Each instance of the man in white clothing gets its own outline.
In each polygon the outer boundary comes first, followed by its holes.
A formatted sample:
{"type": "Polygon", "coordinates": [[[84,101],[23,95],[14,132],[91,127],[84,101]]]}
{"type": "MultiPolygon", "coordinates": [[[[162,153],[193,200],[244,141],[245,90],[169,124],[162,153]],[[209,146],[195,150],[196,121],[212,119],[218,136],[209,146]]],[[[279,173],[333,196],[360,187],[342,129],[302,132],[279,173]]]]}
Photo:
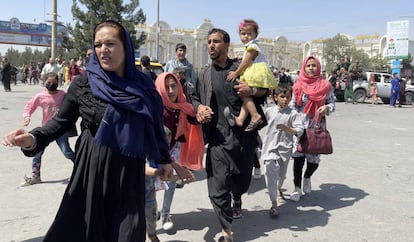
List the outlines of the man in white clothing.
{"type": "Polygon", "coordinates": [[[43,68],[41,72],[41,80],[45,81],[47,77],[46,78],[46,74],[52,72],[58,74],[59,70],[59,68],[55,62],[55,60],[54,59],[50,57],[49,59],[49,63],[46,64],[43,68]]]}

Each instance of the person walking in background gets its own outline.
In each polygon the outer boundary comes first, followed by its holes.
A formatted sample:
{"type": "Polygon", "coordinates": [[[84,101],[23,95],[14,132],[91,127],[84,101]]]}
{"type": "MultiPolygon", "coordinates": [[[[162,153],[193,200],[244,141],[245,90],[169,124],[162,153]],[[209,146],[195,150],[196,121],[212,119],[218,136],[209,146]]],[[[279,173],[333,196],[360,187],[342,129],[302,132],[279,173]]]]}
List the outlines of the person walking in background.
{"type": "Polygon", "coordinates": [[[223,113],[224,107],[230,107],[234,110],[240,110],[242,105],[240,97],[253,95],[258,99],[257,108],[261,110],[259,101],[264,102],[265,94],[253,94],[253,90],[245,82],[235,83],[226,80],[228,73],[237,69],[237,65],[232,58],[228,57],[230,42],[230,35],[225,31],[214,27],[208,33],[207,47],[212,63],[199,72],[195,90],[191,95],[191,100],[196,112],[197,121],[203,124],[204,137],[207,144],[206,159],[206,164],[208,195],[222,229],[222,235],[218,241],[233,241],[232,227],[233,219],[242,217],[242,196],[248,189],[251,181],[254,157],[256,145],[257,129],[252,132],[245,133],[243,128],[236,126],[230,127],[223,113]]]}
{"type": "Polygon", "coordinates": [[[163,108],[162,101],[152,81],[135,67],[134,49],[130,35],[121,24],[112,20],[107,20],[97,24],[93,31],[92,44],[94,51],[87,68],[86,74],[77,77],[71,84],[56,116],[43,126],[27,132],[20,128],[3,136],[3,146],[21,146],[26,155],[33,156],[45,148],[48,144],[68,131],[77,122],[78,118],[82,117],[81,128],[82,132],[77,140],[75,166],[55,219],[44,238],[43,242],[106,241],[116,242],[145,241],[146,236],[145,213],[145,170],[146,158],[154,160],[160,167],[163,179],[172,179],[172,166],[164,131],[162,114],[163,108]]]}
{"type": "Polygon", "coordinates": [[[35,85],[39,84],[39,72],[36,64],[35,63],[31,63],[29,69],[29,85],[35,85]]]}
{"type": "Polygon", "coordinates": [[[2,62],[2,80],[5,92],[11,92],[10,81],[11,83],[11,66],[6,57],[3,57],[2,62]]]}
{"type": "MultiPolygon", "coordinates": [[[[293,94],[290,106],[302,114],[304,125],[304,129],[308,127],[312,119],[331,114],[335,109],[335,99],[332,86],[329,82],[321,77],[321,67],[319,59],[313,56],[310,56],[305,59],[302,65],[299,78],[293,86],[293,94]]],[[[301,185],[302,187],[302,175],[303,177],[303,193],[311,193],[311,177],[318,168],[320,160],[320,154],[305,154],[295,151],[292,156],[294,160],[293,172],[294,176],[294,192],[290,195],[290,199],[294,201],[299,201],[302,194],[301,185]],[[306,160],[306,169],[303,175],[302,171],[306,160]]]]}
{"type": "Polygon", "coordinates": [[[279,86],[275,89],[274,96],[275,105],[265,110],[265,115],[268,121],[268,125],[263,140],[262,158],[264,161],[266,183],[270,200],[272,204],[269,211],[270,216],[275,217],[279,215],[278,202],[278,193],[280,193],[283,198],[281,189],[286,176],[288,163],[292,155],[293,145],[293,137],[300,137],[304,131],[302,119],[296,110],[293,110],[288,106],[291,100],[292,94],[292,90],[290,86],[279,86]]]}
{"type": "Polygon", "coordinates": [[[406,100],[405,99],[406,83],[407,83],[406,78],[401,78],[400,81],[400,98],[398,103],[398,107],[402,107],[402,104],[405,103],[406,100]]]}
{"type": "MultiPolygon", "coordinates": [[[[253,87],[253,95],[257,92],[258,88],[264,90],[276,88],[276,81],[272,72],[269,67],[267,61],[258,44],[258,36],[259,26],[254,20],[246,19],[239,24],[239,33],[240,39],[245,46],[245,52],[242,61],[236,70],[229,73],[226,80],[233,81],[240,77],[240,81],[247,82],[250,87],[253,87]]],[[[255,106],[253,99],[249,97],[243,97],[243,106],[238,116],[235,116],[228,106],[224,111],[226,117],[231,126],[238,125],[240,128],[249,114],[251,115],[251,120],[249,124],[245,129],[246,132],[251,132],[263,123],[262,117],[258,112],[255,106]]]]}
{"type": "Polygon", "coordinates": [[[185,77],[186,81],[190,82],[194,86],[196,83],[196,74],[192,63],[190,63],[186,57],[187,50],[187,46],[183,43],[177,43],[175,48],[176,54],[176,58],[168,61],[165,66],[165,71],[168,72],[174,72],[174,69],[179,66],[185,66],[186,68],[185,73],[185,77]]]}
{"type": "Polygon", "coordinates": [[[151,65],[150,58],[147,56],[143,56],[140,58],[142,69],[141,67],[141,71],[155,82],[157,76],[151,69],[151,65]]]}
{"type": "Polygon", "coordinates": [[[69,83],[71,83],[77,76],[81,74],[81,70],[79,66],[77,65],[77,61],[75,59],[71,59],[70,61],[69,70],[69,83]]]}
{"type": "Polygon", "coordinates": [[[292,78],[291,77],[287,71],[286,73],[286,69],[287,68],[283,67],[282,66],[281,71],[279,75],[279,80],[278,85],[281,86],[279,85],[287,87],[288,86],[292,86],[293,84],[292,78]]]}
{"type": "MultiPolygon", "coordinates": [[[[186,177],[192,177],[192,173],[185,168],[179,165],[179,158],[181,150],[180,145],[186,141],[185,133],[187,128],[187,122],[196,123],[195,112],[193,106],[189,103],[188,103],[183,91],[181,84],[173,73],[163,72],[157,78],[155,84],[157,89],[161,96],[164,107],[163,115],[164,119],[164,125],[171,131],[172,137],[171,141],[169,145],[173,162],[172,164],[174,169],[182,178],[181,174],[190,173],[190,175],[186,175],[186,177]]],[[[171,230],[174,225],[170,213],[171,206],[175,192],[176,185],[176,181],[167,181],[168,189],[164,191],[164,195],[163,204],[161,212],[161,217],[164,230],[171,230]]]]}
{"type": "Polygon", "coordinates": [[[355,104],[355,100],[353,90],[353,83],[352,74],[351,74],[348,72],[346,70],[343,66],[340,70],[340,79],[345,85],[344,95],[344,99],[345,103],[351,102],[354,104],[355,104]]]}
{"type": "Polygon", "coordinates": [[[48,63],[44,65],[41,71],[41,79],[43,82],[43,86],[47,77],[46,76],[47,73],[54,73],[58,74],[59,72],[59,68],[56,62],[54,61],[56,60],[51,57],[50,56],[48,63]]]}
{"type": "Polygon", "coordinates": [[[398,73],[393,73],[393,78],[391,81],[391,87],[390,102],[390,106],[395,107],[397,106],[395,105],[400,105],[399,103],[401,90],[400,89],[400,81],[398,73]]]}
{"type": "Polygon", "coordinates": [[[371,100],[371,104],[377,104],[377,83],[376,79],[375,74],[371,73],[369,79],[369,85],[371,100]]]}
{"type": "Polygon", "coordinates": [[[340,73],[340,69],[343,68],[347,71],[348,71],[350,64],[346,59],[345,56],[341,56],[339,57],[339,61],[336,65],[336,67],[335,71],[338,75],[340,73]]]}
{"type": "MultiPolygon", "coordinates": [[[[26,105],[24,109],[23,118],[24,119],[23,124],[24,126],[28,126],[30,122],[31,115],[35,112],[38,107],[42,108],[43,116],[42,121],[42,125],[44,125],[56,115],[60,107],[66,92],[57,89],[59,84],[58,77],[56,73],[51,72],[46,74],[45,85],[45,90],[35,95],[26,105]]],[[[41,176],[40,172],[42,156],[45,150],[42,150],[33,157],[32,166],[32,177],[24,177],[25,181],[21,186],[27,186],[36,184],[41,183],[41,176]]],[[[65,157],[73,162],[75,161],[75,154],[71,148],[69,142],[67,134],[63,134],[63,135],[57,138],[56,142],[65,157]]]]}

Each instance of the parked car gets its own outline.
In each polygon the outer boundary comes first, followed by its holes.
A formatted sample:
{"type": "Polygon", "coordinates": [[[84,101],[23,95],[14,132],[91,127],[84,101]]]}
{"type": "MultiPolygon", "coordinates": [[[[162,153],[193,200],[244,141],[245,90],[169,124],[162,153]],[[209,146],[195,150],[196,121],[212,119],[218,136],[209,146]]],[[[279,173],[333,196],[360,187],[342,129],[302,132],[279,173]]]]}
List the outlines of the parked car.
{"type": "MultiPolygon", "coordinates": [[[[152,71],[157,75],[165,71],[164,70],[164,69],[162,64],[158,62],[155,62],[151,61],[150,63],[152,71]]],[[[135,64],[138,69],[141,70],[141,62],[139,60],[135,60],[135,64]]]]}
{"type": "MultiPolygon", "coordinates": [[[[383,103],[389,103],[390,99],[391,91],[391,81],[393,77],[389,73],[371,72],[364,72],[362,80],[353,80],[353,89],[355,101],[360,102],[365,102],[366,98],[370,98],[370,93],[368,83],[369,76],[374,73],[377,83],[377,88],[378,92],[377,96],[381,99],[383,103]]],[[[406,83],[406,90],[404,94],[405,96],[405,104],[411,105],[414,101],[414,85],[411,85],[411,83],[406,83]]],[[[344,91],[345,87],[345,83],[343,82],[340,84],[341,88],[335,91],[335,95],[338,100],[343,100],[344,91]]]]}

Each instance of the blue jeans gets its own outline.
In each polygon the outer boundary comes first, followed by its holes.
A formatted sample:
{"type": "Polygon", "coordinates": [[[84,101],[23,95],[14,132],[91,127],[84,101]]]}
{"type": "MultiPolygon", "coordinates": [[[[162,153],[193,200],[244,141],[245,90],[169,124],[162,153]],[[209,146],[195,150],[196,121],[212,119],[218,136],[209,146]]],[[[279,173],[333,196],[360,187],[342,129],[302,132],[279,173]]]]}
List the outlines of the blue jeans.
{"type": "Polygon", "coordinates": [[[162,218],[165,218],[169,216],[170,214],[170,210],[173,199],[175,193],[176,183],[175,181],[169,181],[168,183],[167,181],[168,189],[166,190],[164,190],[164,195],[162,208],[161,213],[162,218]]]}
{"type": "MultiPolygon", "coordinates": [[[[65,134],[60,137],[56,139],[56,143],[57,143],[60,149],[66,158],[71,160],[73,163],[75,160],[75,155],[74,151],[70,147],[68,138],[66,134],[65,134]]],[[[32,164],[32,176],[40,176],[41,159],[44,152],[44,150],[42,150],[42,151],[38,153],[33,157],[32,164]]]]}
{"type": "Polygon", "coordinates": [[[156,233],[157,213],[158,211],[156,197],[156,193],[154,184],[156,179],[156,177],[149,176],[145,176],[145,213],[147,229],[147,234],[150,235],[155,235],[156,233]]]}

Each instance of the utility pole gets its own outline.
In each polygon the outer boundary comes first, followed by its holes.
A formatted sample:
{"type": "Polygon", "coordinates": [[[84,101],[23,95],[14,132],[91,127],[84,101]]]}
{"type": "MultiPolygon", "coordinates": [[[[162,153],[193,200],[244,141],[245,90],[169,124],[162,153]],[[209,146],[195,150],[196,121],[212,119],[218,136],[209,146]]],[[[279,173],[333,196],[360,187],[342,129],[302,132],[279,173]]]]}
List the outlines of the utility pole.
{"type": "Polygon", "coordinates": [[[160,0],[157,0],[157,19],[156,40],[156,55],[157,61],[161,61],[159,59],[159,42],[160,36],[158,35],[160,35],[159,14],[160,6],[159,8],[160,2],[160,0]]]}
{"type": "Polygon", "coordinates": [[[57,29],[57,0],[52,0],[52,24],[51,43],[51,56],[54,60],[55,58],[57,53],[56,51],[57,43],[56,45],[57,29]]]}

